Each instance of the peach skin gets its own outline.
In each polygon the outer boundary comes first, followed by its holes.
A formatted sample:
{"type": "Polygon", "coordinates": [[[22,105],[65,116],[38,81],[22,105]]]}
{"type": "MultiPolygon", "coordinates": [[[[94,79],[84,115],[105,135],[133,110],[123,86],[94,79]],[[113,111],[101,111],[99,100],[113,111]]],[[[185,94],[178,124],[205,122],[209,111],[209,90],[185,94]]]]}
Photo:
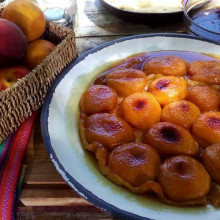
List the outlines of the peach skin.
{"type": "Polygon", "coordinates": [[[34,40],[38,38],[44,33],[46,25],[46,23],[44,15],[42,11],[36,4],[31,1],[27,0],[17,0],[9,3],[4,9],[1,16],[3,18],[11,21],[19,26],[22,30],[26,36],[29,42],[34,40]]]}

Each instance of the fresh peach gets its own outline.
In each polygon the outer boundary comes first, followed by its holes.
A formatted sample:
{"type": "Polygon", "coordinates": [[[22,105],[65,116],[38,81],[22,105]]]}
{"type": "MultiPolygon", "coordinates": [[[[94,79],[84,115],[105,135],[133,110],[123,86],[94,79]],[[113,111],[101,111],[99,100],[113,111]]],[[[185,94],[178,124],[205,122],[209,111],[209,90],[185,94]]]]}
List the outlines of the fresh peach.
{"type": "Polygon", "coordinates": [[[124,119],[136,128],[141,130],[145,130],[149,128],[152,125],[156,123],[160,120],[161,110],[161,108],[159,104],[153,96],[153,95],[147,92],[143,92],[139,93],[135,93],[125,98],[122,102],[120,106],[121,112],[124,119]]]}
{"type": "Polygon", "coordinates": [[[200,111],[198,107],[194,104],[188,101],[182,100],[180,101],[175,101],[168,104],[164,106],[161,116],[161,120],[164,121],[176,124],[177,125],[184,127],[185,129],[189,129],[192,125],[196,119],[200,114],[200,111]]]}
{"type": "Polygon", "coordinates": [[[108,75],[107,80],[107,85],[115,89],[119,96],[127,96],[132,94],[133,93],[142,92],[144,89],[147,83],[147,81],[146,74],[143,72],[139,70],[133,69],[125,69],[123,70],[118,70],[114,71],[108,75]]]}
{"type": "Polygon", "coordinates": [[[93,85],[88,88],[88,89],[82,96],[80,101],[80,105],[82,112],[89,114],[96,113],[104,112],[108,112],[110,111],[115,107],[117,103],[118,97],[115,91],[109,87],[104,85],[93,85]]]}
{"type": "Polygon", "coordinates": [[[205,145],[214,144],[220,143],[220,112],[205,112],[198,117],[194,123],[192,131],[193,133],[200,143],[205,145]]]}
{"type": "Polygon", "coordinates": [[[202,112],[211,111],[218,111],[220,107],[220,91],[210,86],[194,86],[188,88],[188,91],[186,99],[192,102],[198,106],[202,112]]]}
{"type": "Polygon", "coordinates": [[[30,71],[29,69],[28,69],[24,66],[18,65],[20,66],[7,67],[0,69],[0,86],[1,90],[4,90],[11,86],[14,83],[19,79],[22,78],[27,75],[30,71]]]}
{"type": "Polygon", "coordinates": [[[186,70],[187,66],[185,61],[181,58],[177,56],[158,56],[160,57],[155,57],[148,60],[146,62],[143,67],[143,70],[147,75],[152,74],[161,74],[167,76],[183,76],[186,72],[186,70]]]}
{"type": "Polygon", "coordinates": [[[39,64],[43,61],[43,59],[51,53],[54,49],[56,45],[49,41],[42,39],[38,39],[40,40],[36,40],[28,44],[27,52],[24,58],[24,63],[28,68],[32,70],[33,69],[39,64]]]}
{"type": "Polygon", "coordinates": [[[3,11],[1,17],[3,18],[11,21],[18,25],[22,30],[26,36],[29,42],[34,40],[38,38],[44,33],[46,25],[45,17],[42,11],[36,4],[29,0],[20,0],[16,1],[13,1],[7,5],[6,6],[3,11]]]}
{"type": "Polygon", "coordinates": [[[172,76],[162,76],[164,77],[160,77],[153,81],[150,85],[149,90],[160,104],[165,105],[173,101],[182,100],[186,97],[187,93],[187,88],[185,80],[182,78],[180,78],[172,76]]]}
{"type": "Polygon", "coordinates": [[[159,122],[151,127],[148,131],[144,133],[143,138],[143,142],[150,145],[156,149],[160,154],[165,155],[175,155],[182,154],[192,156],[197,156],[199,152],[199,148],[198,145],[189,132],[183,128],[174,124],[167,122],[159,122]]]}
{"type": "Polygon", "coordinates": [[[25,54],[27,47],[27,40],[24,34],[20,28],[15,24],[10,21],[4,19],[0,19],[0,67],[1,65],[10,64],[16,62],[22,59],[25,54]]]}
{"type": "Polygon", "coordinates": [[[188,156],[178,156],[172,157],[167,159],[161,166],[159,177],[159,182],[163,189],[165,194],[170,200],[178,202],[192,201],[201,198],[205,196],[209,193],[211,186],[211,179],[209,175],[203,165],[196,160],[188,156]]]}

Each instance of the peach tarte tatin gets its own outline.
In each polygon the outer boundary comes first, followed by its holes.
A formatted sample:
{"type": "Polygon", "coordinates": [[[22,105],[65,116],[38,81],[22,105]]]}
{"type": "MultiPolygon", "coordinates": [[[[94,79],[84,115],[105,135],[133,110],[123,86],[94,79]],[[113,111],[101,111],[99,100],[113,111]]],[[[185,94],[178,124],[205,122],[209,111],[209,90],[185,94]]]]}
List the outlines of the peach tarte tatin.
{"type": "Polygon", "coordinates": [[[136,194],[146,194],[152,191],[162,202],[173,205],[205,205],[209,203],[215,206],[220,206],[220,70],[220,62],[215,58],[201,54],[197,54],[189,52],[162,51],[158,52],[134,55],[113,65],[97,76],[82,96],[80,102],[80,133],[83,147],[95,156],[101,173],[111,181],[126,188],[136,194]]]}

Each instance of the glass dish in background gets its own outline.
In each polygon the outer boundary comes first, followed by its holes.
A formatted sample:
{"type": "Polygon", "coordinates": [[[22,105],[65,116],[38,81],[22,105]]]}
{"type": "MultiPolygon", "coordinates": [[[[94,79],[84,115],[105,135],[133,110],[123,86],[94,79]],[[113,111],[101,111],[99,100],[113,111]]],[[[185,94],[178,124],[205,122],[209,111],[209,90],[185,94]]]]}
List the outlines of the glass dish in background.
{"type": "Polygon", "coordinates": [[[45,15],[46,20],[51,21],[52,21],[63,26],[66,26],[70,28],[74,28],[76,24],[77,14],[77,9],[76,0],[31,0],[38,4],[39,7],[41,8],[45,15]]]}
{"type": "Polygon", "coordinates": [[[220,0],[186,0],[184,4],[184,22],[189,31],[190,32],[194,34],[219,43],[220,41],[220,0]]]}

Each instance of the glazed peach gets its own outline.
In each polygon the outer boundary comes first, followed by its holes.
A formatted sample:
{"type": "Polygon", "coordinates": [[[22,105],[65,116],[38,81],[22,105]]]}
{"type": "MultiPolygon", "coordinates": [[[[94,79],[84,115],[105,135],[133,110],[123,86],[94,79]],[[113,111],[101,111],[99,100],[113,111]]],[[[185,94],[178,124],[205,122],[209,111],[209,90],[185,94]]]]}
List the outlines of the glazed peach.
{"type": "Polygon", "coordinates": [[[85,128],[85,132],[86,140],[90,143],[97,142],[101,144],[109,150],[111,150],[118,146],[134,140],[134,134],[133,130],[125,121],[118,117],[117,116],[106,113],[97,113],[99,114],[94,114],[88,117],[85,128]]]}
{"type": "Polygon", "coordinates": [[[88,89],[82,96],[80,102],[81,111],[88,114],[104,112],[108,112],[110,111],[115,107],[117,103],[118,97],[115,91],[109,87],[104,85],[93,85],[88,88],[88,89]]]}
{"type": "Polygon", "coordinates": [[[165,155],[173,155],[182,154],[187,155],[194,156],[198,155],[199,151],[198,145],[189,132],[183,128],[174,124],[167,122],[159,122],[151,127],[148,131],[143,134],[143,142],[150,145],[156,149],[160,154],[165,155]]]}
{"type": "Polygon", "coordinates": [[[189,129],[192,125],[198,116],[200,115],[200,111],[198,107],[194,104],[188,101],[182,100],[181,101],[177,101],[169,103],[170,104],[165,105],[162,111],[161,118],[162,121],[173,123],[180,126],[184,127],[185,129],[189,129]]]}
{"type": "Polygon", "coordinates": [[[188,72],[191,76],[191,79],[196,81],[203,82],[204,82],[211,85],[219,85],[220,83],[220,62],[214,61],[194,61],[189,65],[188,72]]]}
{"type": "Polygon", "coordinates": [[[161,74],[167,76],[181,76],[185,75],[187,66],[185,61],[181,58],[177,56],[172,56],[161,56],[152,58],[146,61],[146,62],[143,67],[143,71],[148,75],[151,74],[161,74]]]}
{"type": "Polygon", "coordinates": [[[123,70],[117,70],[110,73],[107,77],[107,85],[113,88],[117,92],[119,96],[127,96],[133,93],[140,92],[142,92],[144,89],[146,85],[147,81],[146,74],[143,72],[139,70],[133,69],[125,69],[123,70]]]}
{"type": "Polygon", "coordinates": [[[211,144],[220,143],[220,112],[207,112],[202,114],[195,120],[192,131],[198,140],[199,141],[203,144],[211,144]]]}
{"type": "Polygon", "coordinates": [[[209,146],[209,147],[206,148],[204,152],[202,157],[203,161],[203,163],[205,167],[213,179],[219,184],[220,184],[220,143],[209,146]]]}
{"type": "Polygon", "coordinates": [[[167,159],[161,166],[159,176],[159,181],[166,195],[170,200],[178,202],[192,201],[193,200],[199,199],[205,196],[209,193],[211,185],[211,180],[209,175],[201,163],[194,159],[190,157],[186,156],[178,156],[172,157],[167,159]]]}
{"type": "Polygon", "coordinates": [[[142,185],[146,181],[154,180],[157,176],[159,169],[161,163],[159,154],[151,147],[147,145],[139,143],[129,143],[120,146],[116,148],[110,153],[108,163],[111,170],[133,186],[138,186],[142,185]]]}
{"type": "Polygon", "coordinates": [[[156,123],[160,120],[161,110],[161,108],[159,104],[153,96],[153,95],[147,92],[144,92],[140,93],[135,93],[125,98],[121,104],[120,107],[121,112],[124,119],[136,128],[141,130],[145,130],[149,128],[152,125],[156,123]]]}
{"type": "Polygon", "coordinates": [[[216,89],[210,86],[196,86],[192,87],[189,87],[186,99],[192,102],[198,106],[202,112],[211,111],[218,111],[220,106],[220,92],[216,89]]]}
{"type": "Polygon", "coordinates": [[[153,81],[150,86],[149,88],[149,92],[151,92],[156,99],[160,104],[165,105],[173,101],[181,100],[185,98],[187,93],[187,88],[185,80],[183,78],[179,78],[172,76],[163,76],[165,77],[160,77],[153,81]]]}

